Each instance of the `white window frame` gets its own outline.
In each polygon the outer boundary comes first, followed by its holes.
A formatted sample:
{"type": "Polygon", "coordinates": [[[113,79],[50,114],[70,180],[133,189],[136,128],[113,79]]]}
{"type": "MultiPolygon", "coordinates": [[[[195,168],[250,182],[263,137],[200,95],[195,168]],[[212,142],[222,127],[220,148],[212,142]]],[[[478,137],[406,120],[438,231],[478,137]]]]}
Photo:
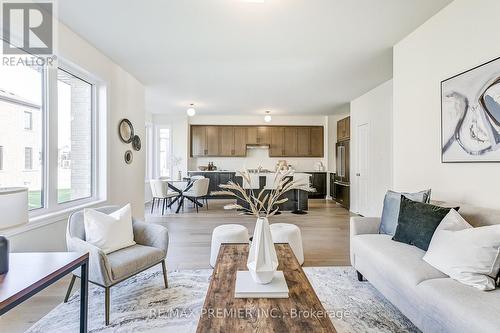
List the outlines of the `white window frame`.
{"type": "MultiPolygon", "coordinates": [[[[97,202],[106,201],[106,186],[102,186],[106,182],[105,172],[97,168],[106,164],[102,162],[102,149],[99,144],[102,138],[101,131],[101,126],[105,126],[105,120],[102,125],[98,114],[107,110],[98,110],[98,108],[108,103],[102,103],[100,94],[101,88],[106,88],[102,81],[76,66],[69,63],[59,58],[57,67],[43,69],[46,71],[43,95],[43,143],[42,147],[43,163],[42,196],[42,208],[34,209],[29,212],[30,220],[36,220],[45,216],[67,211],[73,208],[87,206],[97,202]],[[59,203],[57,190],[58,184],[58,133],[57,129],[58,123],[57,96],[57,72],[59,68],[91,84],[92,126],[91,132],[92,140],[91,193],[90,197],[59,203]]],[[[102,143],[105,144],[105,138],[102,143]]]]}
{"type": "MultiPolygon", "coordinates": [[[[170,136],[169,146],[168,148],[171,155],[173,152],[173,135],[172,128],[171,124],[155,124],[154,137],[154,153],[155,151],[154,158],[154,178],[160,178],[160,146],[159,142],[160,138],[160,129],[168,129],[170,136]]],[[[170,177],[173,178],[173,167],[171,162],[170,165],[170,177]]]]}
{"type": "Polygon", "coordinates": [[[151,122],[146,122],[145,127],[145,154],[146,152],[145,161],[146,165],[145,166],[145,183],[149,182],[154,176],[154,154],[155,156],[154,149],[154,140],[155,142],[154,127],[151,122]]]}

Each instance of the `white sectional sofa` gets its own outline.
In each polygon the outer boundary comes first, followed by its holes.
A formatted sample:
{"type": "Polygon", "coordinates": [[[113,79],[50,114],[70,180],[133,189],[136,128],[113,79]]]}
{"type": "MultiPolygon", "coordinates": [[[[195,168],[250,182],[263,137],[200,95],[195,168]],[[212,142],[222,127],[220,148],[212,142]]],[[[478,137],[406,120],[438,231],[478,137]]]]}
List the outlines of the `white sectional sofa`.
{"type": "MultiPolygon", "coordinates": [[[[423,332],[465,332],[500,332],[500,288],[493,291],[481,291],[475,288],[461,284],[431,266],[422,260],[425,251],[413,246],[391,240],[392,236],[378,233],[381,218],[352,217],[350,227],[350,248],[351,264],[358,272],[358,278],[364,278],[376,288],[423,332]]],[[[500,211],[482,209],[458,204],[462,216],[474,227],[495,224],[500,224],[500,211]]]]}

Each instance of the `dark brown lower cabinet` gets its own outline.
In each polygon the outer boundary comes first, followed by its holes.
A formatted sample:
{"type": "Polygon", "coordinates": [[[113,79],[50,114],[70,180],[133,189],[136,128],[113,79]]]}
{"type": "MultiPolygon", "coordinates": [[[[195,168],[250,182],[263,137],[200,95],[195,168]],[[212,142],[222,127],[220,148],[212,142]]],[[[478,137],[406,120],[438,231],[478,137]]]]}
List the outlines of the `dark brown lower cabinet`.
{"type": "Polygon", "coordinates": [[[350,187],[348,184],[344,184],[336,182],[334,184],[334,194],[335,196],[333,197],[335,201],[348,210],[350,209],[350,187]]]}
{"type": "Polygon", "coordinates": [[[311,185],[315,190],[316,188],[316,192],[309,193],[309,198],[314,199],[322,199],[326,198],[327,190],[327,173],[325,172],[306,172],[313,175],[312,176],[311,181],[311,185]]]}

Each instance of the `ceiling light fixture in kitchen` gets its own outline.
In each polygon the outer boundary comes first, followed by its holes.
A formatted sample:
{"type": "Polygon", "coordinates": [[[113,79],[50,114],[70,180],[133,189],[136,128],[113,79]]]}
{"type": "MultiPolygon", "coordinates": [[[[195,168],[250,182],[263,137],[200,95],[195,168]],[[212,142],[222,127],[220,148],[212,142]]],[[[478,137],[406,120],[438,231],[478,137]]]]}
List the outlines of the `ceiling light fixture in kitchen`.
{"type": "Polygon", "coordinates": [[[271,122],[272,118],[270,114],[270,111],[266,111],[266,114],[264,118],[264,121],[267,123],[271,122]]]}
{"type": "Polygon", "coordinates": [[[187,112],[186,110],[188,116],[191,117],[195,116],[196,112],[196,110],[194,108],[194,104],[190,104],[190,106],[187,110],[187,112]]]}

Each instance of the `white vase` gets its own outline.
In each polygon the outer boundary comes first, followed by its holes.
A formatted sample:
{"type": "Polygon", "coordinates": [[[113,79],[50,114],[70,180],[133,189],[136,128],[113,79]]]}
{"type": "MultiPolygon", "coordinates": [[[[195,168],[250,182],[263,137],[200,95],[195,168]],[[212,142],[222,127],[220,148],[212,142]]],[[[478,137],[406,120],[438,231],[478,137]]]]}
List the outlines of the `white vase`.
{"type": "Polygon", "coordinates": [[[247,266],[254,281],[260,284],[266,284],[271,282],[278,267],[278,261],[269,226],[268,219],[264,217],[257,218],[257,220],[249,253],[247,262],[247,266]]]}

